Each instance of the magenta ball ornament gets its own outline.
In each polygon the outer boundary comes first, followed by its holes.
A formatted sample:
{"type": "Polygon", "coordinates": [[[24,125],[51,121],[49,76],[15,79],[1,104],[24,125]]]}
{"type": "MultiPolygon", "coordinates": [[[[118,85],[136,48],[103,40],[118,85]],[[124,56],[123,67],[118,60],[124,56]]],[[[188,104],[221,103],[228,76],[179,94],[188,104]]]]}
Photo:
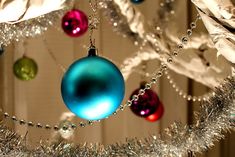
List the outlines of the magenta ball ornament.
{"type": "MultiPolygon", "coordinates": [[[[149,89],[147,90],[146,90],[144,94],[139,96],[138,100],[135,100],[133,101],[131,106],[130,107],[131,111],[136,115],[142,117],[147,117],[152,114],[155,113],[159,106],[160,102],[160,101],[157,94],[153,90],[149,89]]],[[[135,95],[138,95],[140,89],[137,89],[131,94],[130,99],[135,95]]]]}
{"type": "Polygon", "coordinates": [[[71,37],[79,37],[85,33],[88,29],[88,19],[85,13],[80,10],[76,9],[72,9],[66,13],[62,19],[62,28],[67,35],[71,37]]]}

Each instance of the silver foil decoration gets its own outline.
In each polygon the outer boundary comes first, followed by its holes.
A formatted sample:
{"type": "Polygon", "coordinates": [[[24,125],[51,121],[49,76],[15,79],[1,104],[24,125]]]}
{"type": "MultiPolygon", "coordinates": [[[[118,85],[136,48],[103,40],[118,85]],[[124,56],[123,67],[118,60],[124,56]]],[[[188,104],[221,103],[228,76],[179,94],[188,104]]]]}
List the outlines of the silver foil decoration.
{"type": "Polygon", "coordinates": [[[33,150],[27,148],[24,144],[24,138],[22,138],[14,132],[2,125],[0,125],[0,156],[30,156],[39,157],[43,156],[47,157],[52,156],[57,157],[61,156],[78,157],[120,157],[120,156],[124,157],[141,156],[145,157],[158,156],[170,156],[177,157],[185,155],[190,151],[191,153],[202,152],[213,146],[214,142],[224,137],[223,133],[232,129],[235,129],[233,120],[231,118],[231,113],[235,112],[235,77],[229,77],[221,85],[216,88],[214,92],[207,101],[202,102],[201,108],[199,112],[195,114],[196,116],[196,123],[190,126],[184,125],[179,122],[175,122],[168,128],[165,131],[162,135],[153,135],[146,138],[140,139],[135,138],[127,139],[125,143],[118,143],[110,145],[106,147],[100,144],[89,144],[77,145],[61,141],[50,144],[41,142],[41,146],[33,150]]]}

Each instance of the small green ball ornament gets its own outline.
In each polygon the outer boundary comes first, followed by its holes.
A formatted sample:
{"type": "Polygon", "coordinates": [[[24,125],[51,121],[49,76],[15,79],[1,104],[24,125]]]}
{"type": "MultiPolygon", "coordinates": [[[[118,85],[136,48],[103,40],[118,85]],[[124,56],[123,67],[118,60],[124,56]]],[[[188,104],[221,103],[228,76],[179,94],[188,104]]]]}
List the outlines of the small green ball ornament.
{"type": "Polygon", "coordinates": [[[35,78],[38,71],[38,67],[35,61],[33,59],[23,56],[25,57],[23,57],[19,59],[14,63],[13,70],[15,76],[19,79],[24,81],[28,81],[33,79],[35,78]]]}

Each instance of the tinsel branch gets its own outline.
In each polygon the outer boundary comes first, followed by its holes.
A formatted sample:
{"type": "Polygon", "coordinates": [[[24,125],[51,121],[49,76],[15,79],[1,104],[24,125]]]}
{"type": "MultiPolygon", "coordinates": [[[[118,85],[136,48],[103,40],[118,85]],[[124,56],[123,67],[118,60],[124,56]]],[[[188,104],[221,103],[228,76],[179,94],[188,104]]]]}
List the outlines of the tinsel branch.
{"type": "MultiPolygon", "coordinates": [[[[166,60],[166,59],[172,51],[181,41],[178,36],[180,35],[166,29],[164,29],[162,34],[150,29],[150,27],[145,20],[144,17],[136,7],[132,5],[129,1],[123,0],[103,0],[102,5],[101,5],[104,9],[105,14],[112,23],[115,30],[134,41],[133,43],[147,41],[146,47],[143,51],[144,54],[148,49],[149,53],[156,52],[160,49],[160,52],[155,56],[156,58],[166,60]]],[[[217,57],[216,50],[213,43],[210,39],[210,35],[204,34],[200,36],[196,36],[191,39],[187,45],[184,45],[184,51],[188,55],[181,55],[174,59],[175,64],[169,66],[172,70],[178,73],[182,74],[199,82],[207,86],[212,88],[216,86],[222,79],[231,74],[230,63],[226,60],[222,58],[219,59],[219,65],[217,57]],[[222,68],[221,64],[225,65],[222,68]]],[[[124,66],[126,63],[126,59],[123,64],[124,66]]],[[[140,60],[142,58],[137,58],[140,60]]]]}
{"type": "Polygon", "coordinates": [[[223,133],[232,129],[234,129],[234,121],[231,120],[231,113],[235,113],[235,78],[231,77],[226,79],[221,85],[216,88],[213,95],[206,101],[202,102],[201,109],[196,115],[195,124],[190,126],[184,125],[178,122],[173,123],[162,135],[156,136],[154,135],[146,138],[140,139],[135,138],[127,139],[125,143],[118,143],[104,147],[102,144],[91,144],[77,145],[61,141],[50,144],[42,142],[40,147],[33,150],[27,149],[24,143],[24,139],[19,136],[15,132],[11,131],[2,125],[0,125],[0,155],[11,156],[54,156],[58,156],[85,157],[83,156],[92,157],[94,156],[99,157],[112,157],[121,156],[125,157],[138,156],[148,157],[155,156],[170,156],[177,157],[185,155],[190,151],[194,153],[202,152],[213,146],[214,142],[224,137],[223,133]]]}
{"type": "MultiPolygon", "coordinates": [[[[15,23],[5,23],[7,22],[0,23],[0,45],[6,46],[10,44],[10,43],[14,41],[18,41],[25,38],[34,37],[41,35],[46,31],[47,31],[49,27],[56,25],[67,10],[72,8],[74,0],[67,1],[61,0],[56,1],[52,3],[58,3],[54,6],[54,11],[49,12],[51,13],[43,14],[42,12],[38,12],[38,14],[31,14],[35,16],[31,17],[27,17],[30,19],[26,20],[22,20],[15,23]],[[61,6],[58,8],[56,7],[61,6]]],[[[51,2],[47,1],[49,0],[44,0],[42,4],[41,9],[45,8],[46,6],[45,5],[51,2]]],[[[30,6],[27,7],[35,7],[33,2],[30,6]]],[[[6,11],[3,8],[2,12],[6,11]]],[[[53,7],[49,8],[46,9],[52,9],[53,7]]],[[[40,10],[40,6],[36,6],[39,8],[40,10]]],[[[13,0],[12,2],[14,4],[13,0]]]]}

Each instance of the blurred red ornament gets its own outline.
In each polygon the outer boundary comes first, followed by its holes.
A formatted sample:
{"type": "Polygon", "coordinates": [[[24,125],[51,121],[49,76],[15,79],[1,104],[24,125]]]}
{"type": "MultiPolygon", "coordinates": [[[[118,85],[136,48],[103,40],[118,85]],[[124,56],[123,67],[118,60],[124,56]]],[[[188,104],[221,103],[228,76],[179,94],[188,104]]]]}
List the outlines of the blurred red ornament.
{"type": "Polygon", "coordinates": [[[78,37],[84,34],[88,29],[88,19],[85,13],[77,9],[73,9],[73,10],[68,11],[64,16],[62,20],[62,27],[65,33],[70,36],[73,37],[78,37]]]}
{"type": "Polygon", "coordinates": [[[160,104],[158,108],[155,113],[152,114],[147,117],[146,116],[146,120],[151,121],[149,122],[154,122],[158,120],[163,116],[164,112],[164,107],[162,103],[160,101],[160,104]]]}
{"type": "MultiPolygon", "coordinates": [[[[152,114],[155,113],[159,106],[159,102],[160,102],[157,94],[153,90],[149,89],[147,90],[146,90],[144,94],[139,96],[138,100],[137,101],[133,101],[131,106],[130,108],[135,115],[142,117],[147,117],[152,114]]],[[[136,89],[131,95],[130,97],[131,99],[134,95],[138,95],[139,91],[142,88],[138,88],[140,89],[136,89]]]]}

